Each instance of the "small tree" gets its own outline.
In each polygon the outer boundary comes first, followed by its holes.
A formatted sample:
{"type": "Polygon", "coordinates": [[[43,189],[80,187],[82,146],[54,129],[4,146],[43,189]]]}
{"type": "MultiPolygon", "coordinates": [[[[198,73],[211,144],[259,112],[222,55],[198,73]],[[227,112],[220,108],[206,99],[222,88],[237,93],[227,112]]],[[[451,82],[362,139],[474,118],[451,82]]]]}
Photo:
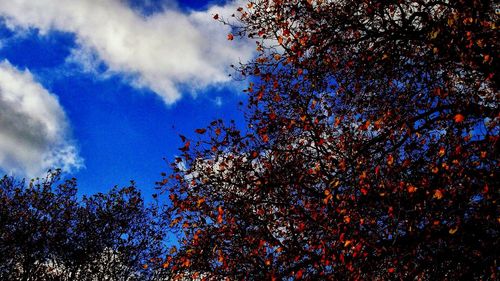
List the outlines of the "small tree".
{"type": "Polygon", "coordinates": [[[258,58],[236,69],[245,77],[250,78],[246,133],[219,120],[204,129],[197,130],[203,137],[191,147],[192,140],[184,140],[183,155],[173,163],[174,173],[160,185],[171,194],[172,206],[168,211],[172,225],[181,229],[182,247],[168,258],[168,268],[186,277],[246,279],[332,279],[496,279],[499,247],[498,176],[499,101],[498,90],[498,31],[492,1],[382,1],[264,0],[250,2],[236,12],[235,34],[257,39],[258,58]]]}

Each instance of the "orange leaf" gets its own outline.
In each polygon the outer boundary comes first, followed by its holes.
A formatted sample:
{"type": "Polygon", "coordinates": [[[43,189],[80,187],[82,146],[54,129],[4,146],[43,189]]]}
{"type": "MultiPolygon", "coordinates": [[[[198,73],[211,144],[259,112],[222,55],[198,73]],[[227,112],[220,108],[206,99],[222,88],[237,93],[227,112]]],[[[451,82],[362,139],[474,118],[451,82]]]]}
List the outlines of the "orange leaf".
{"type": "Polygon", "coordinates": [[[339,117],[335,117],[335,121],[334,126],[338,126],[340,124],[341,120],[339,117]]]}
{"type": "Polygon", "coordinates": [[[439,156],[442,157],[445,155],[446,151],[444,147],[441,147],[439,151],[439,156]]]}
{"type": "Polygon", "coordinates": [[[234,39],[234,35],[230,33],[227,35],[227,40],[231,40],[230,41],[234,39]]]}
{"type": "Polygon", "coordinates": [[[454,228],[450,228],[449,230],[449,234],[454,235],[458,230],[458,226],[454,228]]]}
{"type": "Polygon", "coordinates": [[[182,264],[183,267],[189,267],[191,265],[191,261],[188,259],[186,259],[182,264]]]}
{"type": "Polygon", "coordinates": [[[360,129],[360,130],[364,131],[368,130],[369,126],[370,126],[371,122],[370,120],[367,120],[364,124],[359,127],[360,129]]]}
{"type": "Polygon", "coordinates": [[[415,192],[417,188],[415,186],[411,185],[410,184],[407,188],[407,190],[409,193],[413,193],[415,192]]]}
{"type": "Polygon", "coordinates": [[[462,114],[456,114],[454,117],[454,121],[457,123],[463,122],[465,118],[462,114]]]}
{"type": "Polygon", "coordinates": [[[176,253],[177,251],[177,249],[174,245],[170,250],[169,252],[171,255],[176,253]]]}
{"type": "Polygon", "coordinates": [[[323,199],[323,203],[325,204],[329,203],[327,202],[332,199],[333,195],[330,191],[331,190],[325,190],[324,193],[327,196],[323,199]]]}
{"type": "Polygon", "coordinates": [[[434,193],[433,198],[437,199],[438,200],[442,199],[443,198],[443,194],[441,190],[437,189],[436,189],[434,193]]]}
{"type": "Polygon", "coordinates": [[[195,132],[199,134],[204,134],[206,131],[206,129],[196,129],[195,132]]]}
{"type": "Polygon", "coordinates": [[[220,205],[218,208],[218,212],[217,223],[221,224],[223,220],[223,216],[222,218],[224,211],[220,205]]]}
{"type": "Polygon", "coordinates": [[[394,158],[391,154],[387,156],[387,164],[390,166],[392,166],[394,162],[394,158]]]}
{"type": "Polygon", "coordinates": [[[264,142],[268,142],[269,140],[269,136],[267,134],[263,134],[265,135],[262,135],[262,139],[264,142]]]}
{"type": "Polygon", "coordinates": [[[203,197],[197,200],[197,206],[200,207],[200,205],[204,203],[205,202],[205,198],[203,197]]]}
{"type": "Polygon", "coordinates": [[[439,168],[437,167],[433,167],[431,171],[433,172],[431,173],[437,174],[439,172],[439,168]]]}

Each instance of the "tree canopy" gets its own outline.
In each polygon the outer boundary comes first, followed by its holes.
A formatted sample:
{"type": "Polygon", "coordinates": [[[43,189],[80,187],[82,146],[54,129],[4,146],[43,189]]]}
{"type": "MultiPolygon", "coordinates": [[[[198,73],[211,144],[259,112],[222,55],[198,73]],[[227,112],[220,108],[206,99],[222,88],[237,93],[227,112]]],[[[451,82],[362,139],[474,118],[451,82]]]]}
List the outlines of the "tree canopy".
{"type": "Polygon", "coordinates": [[[160,183],[160,188],[169,192],[172,205],[168,212],[172,227],[178,227],[183,245],[170,253],[166,267],[184,278],[255,280],[304,280],[400,279],[438,280],[442,279],[493,280],[497,278],[500,216],[498,205],[499,168],[498,147],[500,113],[498,85],[498,19],[491,1],[424,1],[263,0],[249,2],[235,12],[236,22],[215,15],[214,19],[233,24],[234,32],[228,35],[228,41],[247,36],[256,41],[257,59],[235,67],[238,74],[249,80],[247,117],[248,127],[243,129],[218,119],[198,131],[199,140],[184,139],[183,153],[172,165],[175,172],[160,183]]]}
{"type": "Polygon", "coordinates": [[[157,280],[161,272],[152,270],[146,266],[155,260],[150,258],[162,255],[165,230],[157,216],[158,209],[154,206],[145,206],[142,197],[134,185],[123,188],[115,188],[105,194],[100,193],[89,197],[77,198],[76,179],[62,180],[60,172],[50,172],[46,178],[32,181],[27,184],[9,177],[0,178],[0,279],[8,280],[157,280]]]}

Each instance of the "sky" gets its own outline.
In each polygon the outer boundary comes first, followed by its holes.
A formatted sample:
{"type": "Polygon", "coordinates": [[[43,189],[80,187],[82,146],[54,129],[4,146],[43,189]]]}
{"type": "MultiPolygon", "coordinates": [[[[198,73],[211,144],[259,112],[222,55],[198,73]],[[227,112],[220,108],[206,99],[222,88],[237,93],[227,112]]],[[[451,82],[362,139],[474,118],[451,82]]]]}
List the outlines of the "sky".
{"type": "Polygon", "coordinates": [[[67,177],[77,177],[81,194],[105,192],[115,185],[126,186],[133,179],[146,196],[154,192],[154,183],[161,179],[161,172],[168,172],[168,164],[179,152],[178,148],[182,145],[178,134],[195,137],[194,129],[206,126],[210,121],[220,118],[243,122],[242,112],[238,104],[246,99],[242,92],[244,84],[229,77],[231,64],[249,60],[254,54],[254,43],[242,40],[227,41],[231,28],[212,19],[215,14],[228,17],[242,4],[234,1],[170,0],[12,0],[6,1],[0,0],[0,172],[20,178],[42,177],[49,168],[61,167],[67,177]]]}

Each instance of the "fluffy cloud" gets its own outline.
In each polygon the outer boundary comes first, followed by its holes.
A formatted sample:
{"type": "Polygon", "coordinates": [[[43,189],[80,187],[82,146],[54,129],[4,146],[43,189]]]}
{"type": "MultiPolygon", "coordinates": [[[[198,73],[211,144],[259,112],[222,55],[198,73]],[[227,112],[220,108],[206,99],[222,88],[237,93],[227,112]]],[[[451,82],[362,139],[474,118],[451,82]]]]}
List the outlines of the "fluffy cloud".
{"type": "Polygon", "coordinates": [[[212,19],[214,14],[227,15],[233,14],[237,7],[237,3],[231,2],[223,6],[213,6],[204,11],[182,12],[173,8],[146,17],[131,9],[123,0],[10,0],[0,2],[0,14],[5,20],[9,28],[16,29],[38,28],[41,33],[57,30],[75,34],[79,48],[73,52],[72,59],[78,61],[87,69],[97,64],[91,59],[97,59],[105,63],[111,73],[119,73],[128,77],[134,86],[149,88],[160,96],[168,105],[180,98],[180,87],[196,90],[212,85],[218,85],[228,81],[228,66],[239,61],[246,61],[251,57],[254,47],[250,42],[226,41],[227,34],[231,31],[229,26],[225,26],[212,19]]]}
{"type": "Polygon", "coordinates": [[[32,74],[27,70],[21,71],[12,66],[9,62],[4,61],[0,63],[0,168],[6,172],[26,175],[27,177],[40,176],[50,168],[57,167],[68,170],[81,167],[83,163],[75,147],[68,139],[68,126],[65,114],[60,105],[56,96],[50,93],[34,80],[32,74]]]}

